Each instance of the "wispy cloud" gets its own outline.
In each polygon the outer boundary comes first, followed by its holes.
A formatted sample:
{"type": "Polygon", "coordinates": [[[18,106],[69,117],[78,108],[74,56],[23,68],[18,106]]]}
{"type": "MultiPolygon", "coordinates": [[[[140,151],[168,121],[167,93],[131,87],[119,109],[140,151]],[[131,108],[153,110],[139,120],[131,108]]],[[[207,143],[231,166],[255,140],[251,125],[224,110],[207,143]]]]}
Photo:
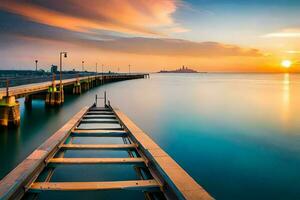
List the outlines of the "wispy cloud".
{"type": "Polygon", "coordinates": [[[215,57],[238,56],[246,56],[253,57],[262,56],[261,52],[256,49],[243,48],[235,45],[231,45],[214,42],[196,42],[185,40],[177,39],[155,38],[147,38],[138,37],[134,38],[117,38],[113,40],[110,40],[93,42],[93,45],[95,45],[99,48],[112,51],[117,51],[138,54],[153,55],[176,56],[199,57],[215,57]]]}
{"type": "Polygon", "coordinates": [[[92,0],[88,1],[76,0],[64,0],[40,1],[37,3],[29,3],[24,1],[10,0],[1,0],[0,9],[25,17],[29,20],[39,23],[74,31],[86,32],[90,32],[93,30],[106,30],[124,33],[130,33],[148,35],[160,35],[167,34],[163,31],[165,30],[171,31],[186,30],[173,20],[172,14],[176,11],[179,1],[173,0],[109,0],[92,0]]]}
{"type": "Polygon", "coordinates": [[[264,35],[261,37],[270,38],[282,38],[280,37],[291,38],[300,37],[300,28],[291,28],[287,29],[284,29],[278,32],[270,33],[264,35]]]}
{"type": "Polygon", "coordinates": [[[47,32],[33,35],[24,33],[21,35],[18,34],[11,37],[17,37],[21,40],[34,38],[36,42],[41,41],[53,41],[67,43],[81,47],[86,47],[91,49],[105,50],[103,51],[122,53],[140,55],[151,55],[175,57],[205,58],[210,57],[259,57],[264,55],[257,49],[249,48],[244,48],[236,45],[232,45],[215,42],[197,42],[180,39],[154,38],[138,37],[129,37],[109,36],[103,39],[95,39],[92,37],[84,39],[76,35],[53,34],[50,36],[47,32]]]}
{"type": "Polygon", "coordinates": [[[285,51],[285,53],[292,54],[300,54],[300,51],[292,50],[287,50],[289,51],[285,51]]]}

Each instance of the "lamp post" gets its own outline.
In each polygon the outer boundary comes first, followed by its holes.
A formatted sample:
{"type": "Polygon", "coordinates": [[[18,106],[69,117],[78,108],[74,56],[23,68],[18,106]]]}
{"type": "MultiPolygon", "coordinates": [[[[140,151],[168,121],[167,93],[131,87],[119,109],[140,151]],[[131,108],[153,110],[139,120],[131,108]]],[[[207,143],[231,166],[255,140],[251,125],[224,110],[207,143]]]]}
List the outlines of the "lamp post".
{"type": "Polygon", "coordinates": [[[96,76],[98,72],[97,71],[97,66],[98,68],[97,64],[96,62],[96,76]]]}
{"type": "Polygon", "coordinates": [[[82,61],[82,72],[84,72],[84,61],[82,61]]]}
{"type": "Polygon", "coordinates": [[[60,52],[60,92],[62,96],[62,56],[64,56],[64,58],[67,58],[67,52],[60,52]]]}
{"type": "Polygon", "coordinates": [[[130,67],[131,67],[130,63],[128,67],[129,67],[129,75],[131,72],[130,67]]]}
{"type": "Polygon", "coordinates": [[[37,70],[38,60],[35,60],[36,67],[35,71],[37,72],[37,70]]]}

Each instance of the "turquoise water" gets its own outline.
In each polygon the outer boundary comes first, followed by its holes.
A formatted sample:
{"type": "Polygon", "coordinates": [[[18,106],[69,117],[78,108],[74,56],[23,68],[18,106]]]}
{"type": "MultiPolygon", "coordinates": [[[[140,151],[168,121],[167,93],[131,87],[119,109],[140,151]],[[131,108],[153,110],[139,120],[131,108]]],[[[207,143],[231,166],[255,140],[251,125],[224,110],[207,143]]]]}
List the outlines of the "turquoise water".
{"type": "MultiPolygon", "coordinates": [[[[45,109],[43,101],[34,101],[32,109],[24,108],[21,98],[21,125],[19,129],[7,131],[1,129],[0,140],[0,178],[5,175],[62,125],[83,106],[93,103],[95,94],[102,94],[105,89],[112,104],[118,107],[123,111],[144,130],[166,151],[200,184],[217,199],[296,199],[300,199],[300,75],[290,74],[153,74],[150,79],[143,79],[127,81],[110,84],[90,90],[79,97],[67,95],[65,104],[60,109],[45,109]]],[[[100,196],[107,200],[120,195],[124,197],[141,198],[142,194],[123,193],[119,194],[106,192],[100,196]]],[[[75,174],[72,180],[79,176],[82,169],[66,169],[67,173],[61,173],[59,169],[55,178],[59,179],[70,174],[75,174]]],[[[116,169],[120,174],[113,174],[117,178],[133,178],[135,174],[123,173],[121,169],[116,169]]],[[[99,168],[90,168],[85,178],[94,180],[93,172],[99,172],[99,168]]],[[[107,180],[106,173],[98,173],[96,177],[107,180]]]]}

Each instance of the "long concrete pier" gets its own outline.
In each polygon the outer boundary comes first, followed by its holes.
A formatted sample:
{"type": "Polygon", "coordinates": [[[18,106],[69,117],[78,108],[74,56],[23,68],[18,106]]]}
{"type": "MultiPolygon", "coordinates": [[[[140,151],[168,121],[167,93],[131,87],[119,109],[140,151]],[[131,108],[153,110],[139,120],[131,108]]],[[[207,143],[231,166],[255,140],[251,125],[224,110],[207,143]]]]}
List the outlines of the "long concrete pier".
{"type": "Polygon", "coordinates": [[[200,185],[163,150],[143,131],[120,110],[112,106],[104,100],[104,107],[97,107],[97,97],[96,102],[93,106],[84,108],[31,154],[12,171],[0,181],[0,199],[6,200],[11,199],[21,199],[25,194],[28,196],[33,195],[36,199],[40,193],[46,191],[93,191],[116,190],[136,190],[144,193],[145,199],[170,199],[207,200],[213,199],[200,185]],[[139,179],[135,180],[73,182],[65,181],[56,182],[51,180],[56,171],[56,166],[61,165],[106,165],[104,164],[125,165],[133,165],[133,169],[139,179]],[[66,156],[66,152],[70,150],[76,150],[87,151],[92,149],[99,151],[107,150],[126,151],[128,156],[124,158],[111,158],[107,157],[101,158],[90,157],[86,158],[76,157],[72,156],[72,158],[66,156]],[[97,139],[115,137],[120,138],[121,144],[80,144],[79,140],[84,137],[89,137],[97,139]]]}
{"type": "Polygon", "coordinates": [[[18,98],[25,97],[25,101],[26,105],[31,105],[33,99],[41,99],[45,100],[45,104],[49,106],[58,106],[64,103],[64,97],[66,93],[77,95],[92,88],[106,83],[118,81],[134,79],[143,78],[149,77],[149,74],[104,74],[99,75],[87,76],[63,80],[60,85],[60,81],[56,80],[50,81],[39,83],[30,84],[12,87],[0,88],[0,126],[18,126],[20,122],[20,118],[19,105],[18,98]]]}

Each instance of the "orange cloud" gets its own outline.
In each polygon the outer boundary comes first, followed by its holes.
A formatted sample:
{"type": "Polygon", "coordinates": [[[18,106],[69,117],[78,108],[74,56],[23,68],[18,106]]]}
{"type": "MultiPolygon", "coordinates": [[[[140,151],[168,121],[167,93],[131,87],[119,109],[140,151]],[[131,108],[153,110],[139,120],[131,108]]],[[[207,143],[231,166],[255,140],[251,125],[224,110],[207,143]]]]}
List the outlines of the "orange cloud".
{"type": "Polygon", "coordinates": [[[82,45],[86,44],[92,46],[105,50],[112,51],[146,55],[178,56],[193,57],[219,57],[236,56],[240,56],[255,57],[262,56],[262,53],[257,49],[247,48],[243,48],[235,45],[231,45],[214,42],[195,42],[186,40],[178,39],[154,38],[147,38],[138,37],[134,38],[116,38],[110,40],[94,41],[88,44],[86,41],[83,41],[82,45]]]}
{"type": "Polygon", "coordinates": [[[55,1],[51,2],[44,6],[40,4],[27,3],[8,0],[3,0],[0,5],[0,9],[23,16],[32,21],[69,30],[83,32],[91,32],[94,30],[106,30],[127,33],[154,35],[164,35],[163,31],[164,27],[168,27],[168,30],[185,30],[173,21],[172,14],[177,10],[177,5],[175,0],[121,0],[112,0],[108,1],[104,0],[91,0],[87,2],[79,0],[66,0],[57,2],[55,1]],[[61,9],[53,5],[55,4],[60,5],[61,9]]]}

